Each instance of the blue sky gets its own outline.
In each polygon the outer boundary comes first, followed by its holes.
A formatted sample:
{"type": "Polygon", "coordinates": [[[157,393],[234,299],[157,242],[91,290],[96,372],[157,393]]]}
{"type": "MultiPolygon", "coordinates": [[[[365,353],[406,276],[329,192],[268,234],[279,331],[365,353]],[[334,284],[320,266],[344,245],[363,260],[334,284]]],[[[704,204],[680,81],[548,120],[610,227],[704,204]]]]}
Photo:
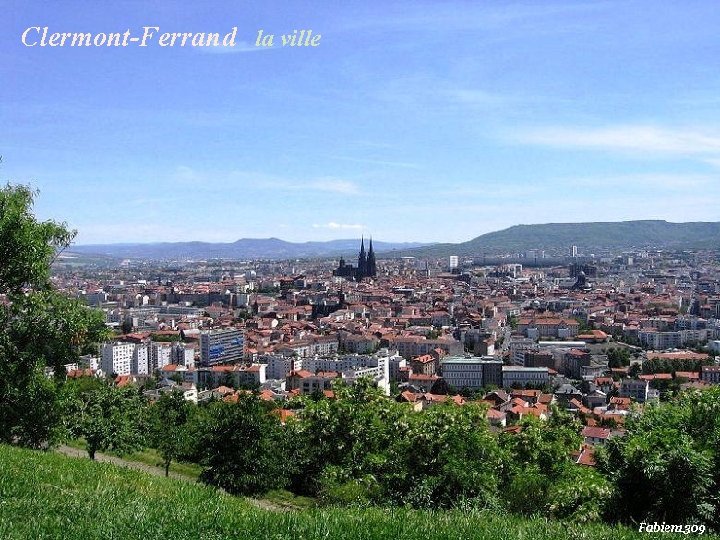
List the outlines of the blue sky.
{"type": "Polygon", "coordinates": [[[65,220],[79,231],[78,243],[198,240],[231,241],[243,237],[278,237],[293,241],[355,237],[363,233],[388,241],[459,241],[519,223],[661,219],[679,221],[720,220],[720,12],[715,1],[483,2],[260,2],[30,2],[10,0],[0,21],[0,170],[1,180],[30,183],[41,190],[36,207],[39,217],[65,220]],[[162,32],[226,32],[237,25],[239,45],[231,50],[184,48],[27,48],[19,38],[28,26],[49,26],[51,32],[141,32],[146,25],[160,26],[162,32]],[[256,30],[277,34],[306,28],[322,35],[319,47],[254,49],[256,30]]]}

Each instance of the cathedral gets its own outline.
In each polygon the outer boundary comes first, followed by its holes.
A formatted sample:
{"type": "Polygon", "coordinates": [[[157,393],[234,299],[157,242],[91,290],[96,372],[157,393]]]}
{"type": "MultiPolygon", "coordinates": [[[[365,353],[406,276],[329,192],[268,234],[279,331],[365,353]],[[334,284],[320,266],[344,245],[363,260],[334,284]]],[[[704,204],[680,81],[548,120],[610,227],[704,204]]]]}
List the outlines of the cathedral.
{"type": "Polygon", "coordinates": [[[372,238],[370,239],[368,251],[366,254],[364,243],[364,237],[362,237],[357,266],[350,265],[346,264],[343,257],[340,258],[340,262],[338,267],[333,273],[333,275],[348,278],[353,278],[357,281],[370,277],[374,278],[377,274],[375,253],[373,249],[372,238]]]}

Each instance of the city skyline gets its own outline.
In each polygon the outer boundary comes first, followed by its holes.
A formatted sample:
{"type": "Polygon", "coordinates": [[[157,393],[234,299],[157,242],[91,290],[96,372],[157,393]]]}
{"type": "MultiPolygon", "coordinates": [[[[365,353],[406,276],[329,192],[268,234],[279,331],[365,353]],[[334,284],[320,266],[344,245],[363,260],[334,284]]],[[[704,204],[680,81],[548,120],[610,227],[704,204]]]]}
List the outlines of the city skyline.
{"type": "Polygon", "coordinates": [[[100,7],[75,2],[35,5],[13,2],[1,26],[0,151],[0,180],[30,184],[42,191],[35,207],[40,218],[64,220],[79,231],[78,244],[202,240],[211,242],[274,237],[296,242],[372,236],[391,241],[460,242],[517,224],[660,219],[677,222],[718,220],[720,146],[716,28],[720,15],[710,1],[671,6],[609,1],[471,4],[462,2],[372,3],[289,5],[188,7],[178,14],[171,3],[123,2],[100,7]],[[237,25],[239,46],[231,50],[30,48],[19,37],[29,26],[48,26],[53,31],[134,31],[153,24],[168,31],[225,32],[237,25]],[[307,28],[323,36],[315,49],[254,48],[257,30],[279,34],[307,28]]]}

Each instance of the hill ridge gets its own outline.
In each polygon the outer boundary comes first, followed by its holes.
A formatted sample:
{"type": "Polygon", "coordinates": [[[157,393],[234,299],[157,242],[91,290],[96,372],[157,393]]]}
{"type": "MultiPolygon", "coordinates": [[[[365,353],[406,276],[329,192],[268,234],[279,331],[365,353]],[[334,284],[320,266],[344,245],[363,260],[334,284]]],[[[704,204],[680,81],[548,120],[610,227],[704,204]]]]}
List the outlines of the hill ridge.
{"type": "MultiPolygon", "coordinates": [[[[172,259],[205,259],[209,258],[232,259],[279,259],[336,257],[342,255],[356,255],[360,246],[360,239],[342,239],[326,241],[290,242],[274,237],[267,238],[242,238],[232,242],[206,242],[200,241],[100,244],[73,245],[68,251],[84,255],[99,255],[120,258],[172,259]]],[[[393,250],[414,248],[426,245],[418,242],[385,242],[373,239],[374,248],[377,253],[385,253],[393,250]]]]}
{"type": "Polygon", "coordinates": [[[396,254],[400,256],[435,257],[454,255],[468,256],[513,254],[534,250],[543,250],[555,255],[562,254],[569,255],[572,246],[577,246],[587,252],[607,250],[653,249],[690,249],[711,248],[720,249],[720,222],[671,222],[664,220],[629,220],[623,221],[581,222],[577,223],[558,222],[539,224],[519,224],[497,231],[487,233],[461,243],[446,243],[405,250],[396,254]]]}
{"type": "MultiPolygon", "coordinates": [[[[535,249],[547,251],[549,255],[568,255],[573,244],[587,253],[639,249],[720,249],[720,222],[673,222],[665,220],[627,220],[622,221],[572,222],[554,222],[538,224],[516,224],[501,230],[483,234],[464,242],[431,244],[415,242],[400,243],[373,241],[376,252],[384,258],[407,256],[425,257],[501,255],[519,253],[535,249]]],[[[242,238],[233,242],[217,243],[199,241],[107,244],[93,244],[73,246],[69,251],[85,255],[99,255],[120,258],[171,259],[266,259],[323,258],[355,255],[359,247],[359,239],[342,239],[327,241],[290,242],[274,237],[264,238],[242,238]]]]}

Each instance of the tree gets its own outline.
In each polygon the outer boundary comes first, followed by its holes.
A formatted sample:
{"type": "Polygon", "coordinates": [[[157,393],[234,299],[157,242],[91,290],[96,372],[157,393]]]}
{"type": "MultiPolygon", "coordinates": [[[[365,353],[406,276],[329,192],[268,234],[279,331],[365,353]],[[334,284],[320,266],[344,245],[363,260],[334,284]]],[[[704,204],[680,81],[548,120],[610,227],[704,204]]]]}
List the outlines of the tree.
{"type": "Polygon", "coordinates": [[[576,317],[575,320],[577,321],[579,326],[578,329],[579,334],[583,334],[587,333],[592,332],[594,328],[584,319],[580,317],[576,317]]]}
{"type": "Polygon", "coordinates": [[[168,335],[164,334],[151,334],[151,340],[154,342],[172,342],[172,343],[181,341],[181,337],[179,333],[177,334],[168,335]]]}
{"type": "Polygon", "coordinates": [[[636,378],[641,372],[641,365],[638,363],[634,363],[629,367],[628,372],[628,376],[632,378],[636,378]]]}
{"type": "Polygon", "coordinates": [[[482,507],[494,506],[498,498],[500,473],[505,467],[505,456],[490,431],[485,416],[485,406],[470,403],[460,407],[452,403],[437,404],[421,412],[415,412],[405,404],[385,398],[372,381],[361,379],[351,386],[339,384],[334,387],[335,400],[307,401],[295,420],[287,423],[293,489],[316,496],[325,502],[347,505],[405,505],[428,508],[467,505],[482,507]]]}
{"type": "MultiPolygon", "coordinates": [[[[505,472],[505,483],[508,488],[503,491],[506,503],[520,513],[529,515],[544,512],[566,516],[571,515],[580,508],[587,508],[589,501],[593,496],[594,490],[568,494],[561,485],[572,486],[574,481],[572,471],[577,465],[570,460],[571,453],[579,448],[582,442],[577,421],[565,412],[553,406],[548,422],[543,422],[534,417],[526,417],[519,423],[520,429],[519,433],[503,433],[500,437],[500,446],[510,453],[509,466],[505,472]]],[[[595,517],[591,510],[583,510],[583,514],[588,520],[595,517]]]]}
{"type": "Polygon", "coordinates": [[[222,376],[221,385],[224,386],[235,389],[236,385],[236,380],[232,373],[228,372],[227,372],[222,376]]]}
{"type": "Polygon", "coordinates": [[[612,368],[618,368],[628,366],[630,363],[630,355],[628,349],[624,348],[610,348],[607,352],[609,367],[612,368]]]}
{"type": "Polygon", "coordinates": [[[0,190],[0,259],[3,263],[0,267],[0,292],[17,294],[29,290],[46,290],[50,288],[50,266],[59,250],[66,248],[74,238],[75,232],[67,229],[65,224],[52,221],[38,222],[31,212],[36,192],[25,186],[13,186],[8,184],[4,189],[0,190]]]}
{"type": "Polygon", "coordinates": [[[57,253],[68,246],[75,234],[63,224],[52,221],[38,222],[31,212],[35,193],[25,186],[7,186],[0,190],[0,293],[6,299],[0,306],[0,441],[41,448],[56,441],[62,432],[62,413],[60,409],[59,388],[64,377],[64,365],[75,361],[80,354],[92,351],[93,344],[104,339],[108,334],[102,314],[66,297],[53,289],[50,279],[50,267],[57,253]],[[56,380],[48,380],[46,370],[55,374],[56,380]]]}
{"type": "Polygon", "coordinates": [[[720,501],[717,496],[720,485],[720,476],[717,471],[720,461],[720,386],[702,391],[685,391],[670,402],[647,408],[642,415],[634,415],[626,423],[627,433],[625,437],[613,437],[597,455],[599,469],[607,475],[616,487],[617,494],[614,498],[613,518],[624,522],[661,521],[680,524],[703,523],[712,528],[720,527],[720,501]]]}
{"type": "Polygon", "coordinates": [[[287,476],[282,427],[278,418],[270,413],[257,396],[250,394],[239,394],[237,403],[229,403],[219,402],[213,405],[208,423],[205,427],[202,441],[204,470],[200,479],[209,484],[220,487],[232,494],[255,495],[264,493],[271,489],[283,489],[287,484],[287,476]]]}
{"type": "Polygon", "coordinates": [[[389,478],[386,468],[389,449],[402,432],[397,430],[398,418],[406,414],[406,409],[383,395],[371,380],[361,379],[351,386],[337,382],[333,387],[336,399],[315,401],[305,398],[298,420],[286,423],[291,482],[292,489],[300,493],[321,497],[341,504],[344,500],[334,501],[332,495],[350,491],[359,497],[358,492],[362,487],[368,497],[374,490],[373,484],[366,481],[368,473],[377,478],[389,478]]]}
{"type": "Polygon", "coordinates": [[[109,450],[122,454],[140,450],[145,442],[143,434],[145,430],[144,419],[144,403],[137,390],[133,387],[119,388],[105,383],[79,396],[76,406],[77,422],[74,433],[85,439],[87,452],[91,459],[95,459],[96,452],[109,450]]]}
{"type": "MultiPolygon", "coordinates": [[[[441,507],[447,508],[462,504],[484,508],[496,506],[499,496],[500,480],[509,456],[499,446],[495,437],[490,432],[485,417],[486,407],[473,403],[459,407],[449,402],[434,406],[420,414],[411,414],[408,419],[408,427],[403,437],[387,450],[392,472],[385,481],[385,491],[393,497],[396,503],[428,508],[441,507]]],[[[394,427],[394,431],[403,425],[402,420],[394,427]]]]}
{"type": "Polygon", "coordinates": [[[128,334],[132,332],[133,326],[133,322],[131,318],[124,318],[122,322],[121,321],[120,329],[122,334],[128,334]]]}
{"type": "Polygon", "coordinates": [[[611,500],[613,493],[612,486],[606,478],[591,468],[580,466],[568,466],[560,478],[549,486],[545,510],[549,516],[570,521],[575,523],[579,522],[598,521],[602,519],[611,500]]]}
{"type": "Polygon", "coordinates": [[[149,410],[150,430],[150,441],[153,447],[157,449],[162,457],[166,476],[168,476],[171,462],[187,452],[189,432],[187,428],[193,412],[193,405],[186,400],[181,392],[177,391],[162,394],[158,401],[150,406],[149,410]]]}

